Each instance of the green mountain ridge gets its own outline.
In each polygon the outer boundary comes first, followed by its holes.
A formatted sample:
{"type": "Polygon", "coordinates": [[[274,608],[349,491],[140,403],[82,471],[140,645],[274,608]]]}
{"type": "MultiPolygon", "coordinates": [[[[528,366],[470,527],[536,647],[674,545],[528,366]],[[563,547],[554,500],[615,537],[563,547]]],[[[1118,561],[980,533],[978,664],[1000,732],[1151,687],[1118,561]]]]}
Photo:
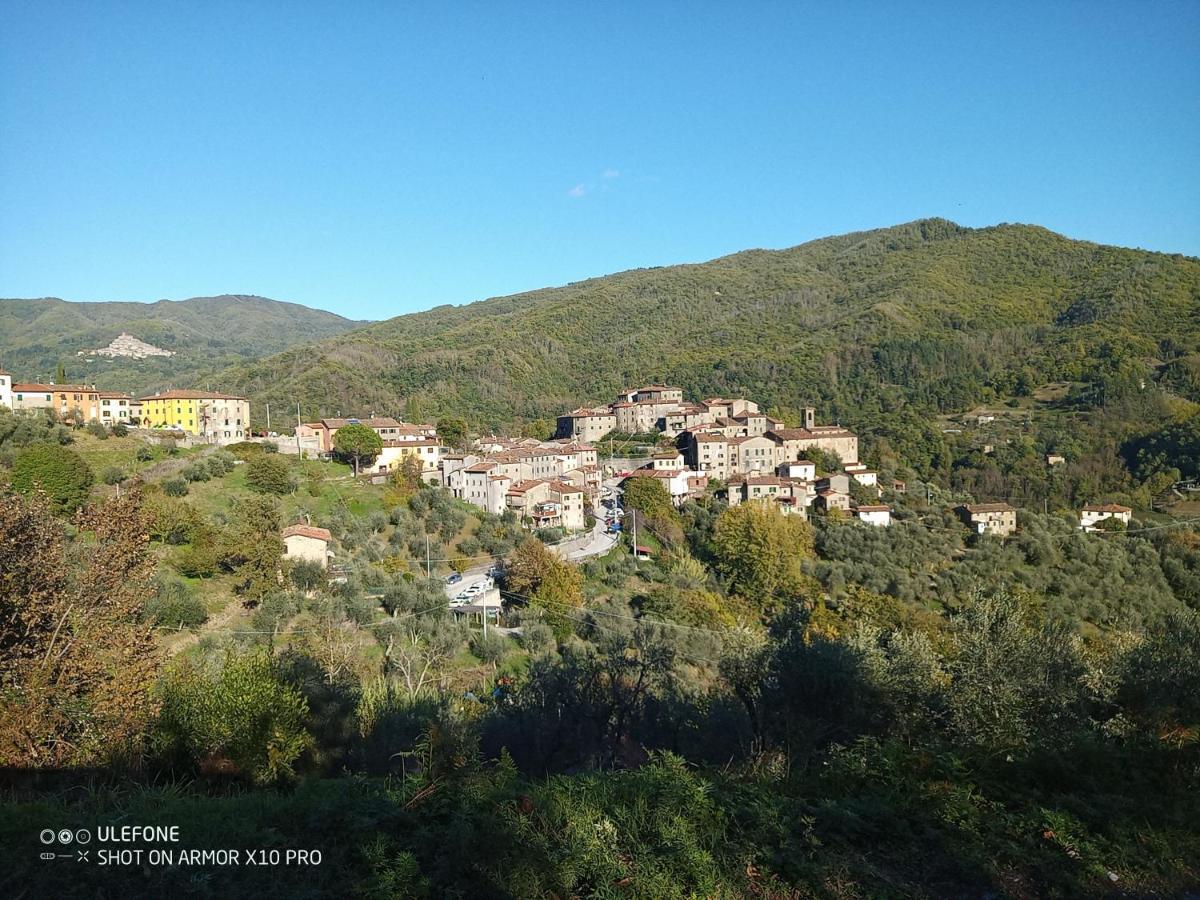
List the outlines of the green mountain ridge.
{"type": "Polygon", "coordinates": [[[243,361],[282,351],[296,344],[321,340],[363,325],[326,311],[251,295],[224,295],[176,301],[162,300],[152,303],[126,302],[72,302],[56,298],[0,300],[0,364],[21,379],[52,378],[58,363],[63,361],[70,379],[97,383],[110,389],[143,391],[201,383],[216,370],[243,361]],[[87,352],[104,347],[122,331],[177,354],[173,357],[153,357],[143,360],[96,357],[87,352]]]}
{"type": "Polygon", "coordinates": [[[524,420],[544,419],[585,402],[605,401],[628,383],[662,379],[681,385],[688,396],[744,393],[779,411],[814,402],[830,417],[852,418],[863,408],[907,404],[948,412],[1003,393],[1021,371],[1040,381],[1081,379],[1114,344],[1152,379],[1171,365],[1193,368],[1200,357],[1200,260],[1072,240],[1038,226],[1006,224],[972,230],[938,218],[826,238],[783,250],[747,250],[704,263],[633,270],[552,288],[405,315],[228,369],[217,377],[222,384],[276,404],[301,403],[304,416],[399,411],[414,397],[425,414],[462,414],[478,425],[504,426],[524,420]]]}

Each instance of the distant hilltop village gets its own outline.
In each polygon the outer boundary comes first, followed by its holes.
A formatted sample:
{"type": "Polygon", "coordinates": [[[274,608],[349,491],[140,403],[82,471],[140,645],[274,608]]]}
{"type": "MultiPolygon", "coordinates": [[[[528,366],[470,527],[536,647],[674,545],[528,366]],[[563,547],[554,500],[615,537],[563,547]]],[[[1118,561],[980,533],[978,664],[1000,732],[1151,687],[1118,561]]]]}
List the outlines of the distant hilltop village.
{"type": "Polygon", "coordinates": [[[684,455],[695,468],[723,479],[735,474],[773,468],[780,463],[800,459],[799,451],[815,447],[838,455],[844,463],[858,463],[858,436],[838,425],[816,425],[814,407],[803,408],[803,427],[788,428],[783,421],[760,412],[757,403],[743,398],[732,399],[713,397],[697,402],[685,402],[681,388],[658,384],[622,391],[615,402],[603,407],[584,407],[558,417],[558,437],[593,442],[614,431],[627,434],[657,432],[676,438],[684,455]]]}
{"type": "Polygon", "coordinates": [[[121,357],[139,359],[156,356],[165,357],[173,357],[176,352],[163,349],[143,341],[127,333],[123,332],[112,340],[107,347],[89,351],[78,351],[77,356],[88,356],[121,357]]]}

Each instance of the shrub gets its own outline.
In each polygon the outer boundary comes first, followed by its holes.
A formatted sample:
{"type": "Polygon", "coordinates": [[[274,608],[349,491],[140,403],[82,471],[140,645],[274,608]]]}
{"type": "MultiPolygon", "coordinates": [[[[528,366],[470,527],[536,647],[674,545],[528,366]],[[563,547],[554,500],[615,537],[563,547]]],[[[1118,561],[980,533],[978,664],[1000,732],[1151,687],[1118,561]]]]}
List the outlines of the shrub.
{"type": "Polygon", "coordinates": [[[184,479],[189,482],[202,482],[210,480],[212,476],[208,466],[202,461],[199,460],[191,463],[182,470],[181,474],[184,479]]]}
{"type": "Polygon", "coordinates": [[[510,639],[494,632],[490,632],[486,638],[481,634],[472,636],[470,644],[471,652],[483,662],[495,664],[501,661],[511,650],[510,639]]]}
{"type": "Polygon", "coordinates": [[[115,423],[110,430],[111,434],[116,437],[125,437],[128,433],[128,429],[126,425],[122,423],[115,423]]]}
{"type": "Polygon", "coordinates": [[[140,462],[148,462],[154,460],[155,455],[152,449],[146,445],[138,449],[135,454],[135,459],[140,462]]]}
{"type": "Polygon", "coordinates": [[[188,577],[197,578],[205,578],[210,577],[215,573],[218,564],[216,548],[211,540],[197,542],[180,550],[173,559],[173,564],[180,573],[188,577]]]}
{"type": "Polygon", "coordinates": [[[298,589],[306,591],[317,588],[326,582],[326,571],[319,563],[308,560],[297,560],[292,562],[289,568],[289,576],[293,583],[298,589]]]}
{"type": "Polygon", "coordinates": [[[246,441],[243,441],[228,445],[225,449],[234,456],[245,461],[251,458],[266,453],[264,444],[246,441]]]}
{"type": "Polygon", "coordinates": [[[101,440],[105,440],[109,437],[109,433],[103,424],[96,420],[92,420],[86,427],[88,432],[95,437],[101,440]]]}
{"type": "Polygon", "coordinates": [[[294,490],[295,484],[286,460],[277,456],[264,454],[252,457],[247,464],[246,480],[249,487],[260,493],[269,494],[286,494],[294,490]]]}
{"type": "Polygon", "coordinates": [[[24,493],[40,490],[45,492],[54,511],[59,515],[71,514],[82,505],[86,499],[93,481],[91,469],[80,455],[60,445],[44,443],[32,445],[20,452],[14,461],[11,479],[12,487],[19,492],[24,493]]]}
{"type": "Polygon", "coordinates": [[[119,467],[111,466],[105,469],[101,475],[101,480],[108,485],[117,485],[125,479],[125,474],[119,467]]]}
{"type": "Polygon", "coordinates": [[[143,609],[143,619],[148,622],[170,628],[194,628],[204,623],[208,617],[204,605],[191,587],[181,579],[160,575],[154,596],[148,599],[143,609]]]}
{"type": "Polygon", "coordinates": [[[188,483],[182,478],[178,478],[166,479],[162,484],[163,491],[167,496],[174,497],[182,497],[187,495],[189,491],[188,483]]]}
{"type": "Polygon", "coordinates": [[[312,741],[303,724],[309,710],[303,696],[280,677],[274,659],[263,649],[240,654],[229,653],[217,671],[183,661],[165,675],[155,690],[163,706],[155,739],[160,750],[179,761],[196,763],[205,758],[227,760],[258,783],[276,782],[293,776],[295,762],[312,741]]]}
{"type": "Polygon", "coordinates": [[[219,451],[206,458],[204,463],[213,477],[219,477],[231,471],[235,467],[236,458],[234,455],[225,451],[219,451]]]}

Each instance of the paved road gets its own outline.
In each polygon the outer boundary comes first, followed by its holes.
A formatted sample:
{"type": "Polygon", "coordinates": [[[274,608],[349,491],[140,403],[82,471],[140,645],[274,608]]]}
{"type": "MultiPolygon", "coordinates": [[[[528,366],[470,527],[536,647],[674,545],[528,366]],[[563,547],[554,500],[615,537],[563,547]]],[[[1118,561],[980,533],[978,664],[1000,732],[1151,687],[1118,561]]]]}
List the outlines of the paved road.
{"type": "MultiPolygon", "coordinates": [[[[570,561],[577,562],[592,557],[608,553],[617,543],[619,536],[607,534],[603,515],[600,515],[590,532],[560,543],[553,548],[560,556],[570,561]]],[[[619,497],[619,478],[609,478],[604,481],[601,493],[601,500],[613,497],[619,497]]]]}

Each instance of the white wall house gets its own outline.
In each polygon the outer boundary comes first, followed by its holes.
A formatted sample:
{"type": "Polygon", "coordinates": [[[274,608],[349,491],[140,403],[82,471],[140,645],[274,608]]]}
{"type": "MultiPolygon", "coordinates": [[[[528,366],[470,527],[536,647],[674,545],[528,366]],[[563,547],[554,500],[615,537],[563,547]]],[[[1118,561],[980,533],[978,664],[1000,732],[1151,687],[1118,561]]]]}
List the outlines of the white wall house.
{"type": "Polygon", "coordinates": [[[1090,504],[1083,507],[1080,516],[1082,530],[1091,532],[1098,530],[1097,525],[1104,520],[1112,518],[1127,525],[1131,522],[1132,509],[1118,504],[1090,504]]]}
{"type": "Polygon", "coordinates": [[[891,508],[886,505],[858,505],[854,511],[859,521],[872,526],[883,527],[891,526],[891,508]]]}

